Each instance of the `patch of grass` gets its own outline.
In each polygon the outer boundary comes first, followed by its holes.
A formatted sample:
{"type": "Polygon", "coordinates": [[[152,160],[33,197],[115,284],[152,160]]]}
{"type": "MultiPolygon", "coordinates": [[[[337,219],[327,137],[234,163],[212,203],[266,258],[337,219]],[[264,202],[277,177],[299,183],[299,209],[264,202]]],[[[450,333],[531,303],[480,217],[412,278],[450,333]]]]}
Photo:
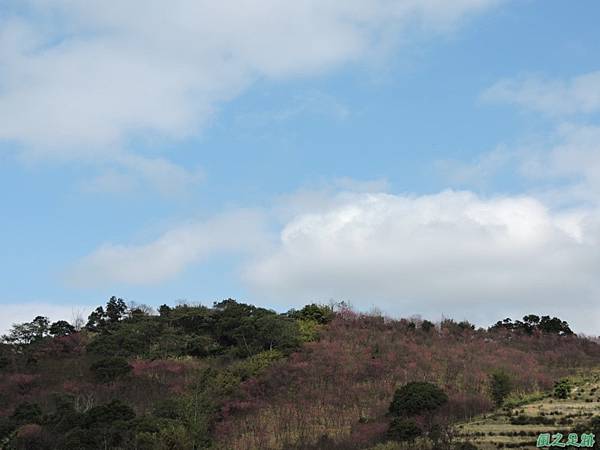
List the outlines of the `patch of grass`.
{"type": "Polygon", "coordinates": [[[560,432],[565,435],[579,426],[588,422],[591,417],[598,413],[598,406],[595,400],[599,399],[600,387],[600,368],[596,371],[578,373],[568,378],[574,387],[572,398],[564,399],[552,398],[550,393],[538,392],[526,395],[515,395],[507,400],[504,407],[490,414],[478,417],[467,423],[463,423],[458,431],[461,438],[471,441],[481,450],[495,450],[501,448],[514,448],[535,449],[535,442],[538,435],[545,432],[553,433],[560,432]]]}

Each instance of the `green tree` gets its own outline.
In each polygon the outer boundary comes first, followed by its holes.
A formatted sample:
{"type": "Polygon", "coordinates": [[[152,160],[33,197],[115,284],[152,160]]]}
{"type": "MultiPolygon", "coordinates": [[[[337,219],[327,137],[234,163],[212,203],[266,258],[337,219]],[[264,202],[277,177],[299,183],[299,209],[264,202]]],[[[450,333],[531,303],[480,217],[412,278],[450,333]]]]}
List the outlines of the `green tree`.
{"type": "Polygon", "coordinates": [[[106,305],[106,315],[109,321],[113,323],[121,320],[126,315],[127,309],[127,305],[123,299],[112,296],[109,300],[106,305]]]}
{"type": "Polygon", "coordinates": [[[266,350],[272,350],[276,349],[284,351],[293,349],[299,346],[301,341],[298,325],[294,321],[282,316],[275,314],[266,314],[257,318],[254,325],[255,333],[255,339],[260,347],[259,351],[266,350]]]}
{"type": "Polygon", "coordinates": [[[427,382],[410,382],[396,390],[392,401],[389,408],[390,414],[397,417],[404,417],[430,413],[433,412],[448,402],[448,397],[444,391],[434,384],[427,382]]]}
{"type": "Polygon", "coordinates": [[[49,334],[55,337],[62,336],[66,336],[71,334],[75,332],[75,327],[66,321],[63,320],[52,323],[49,329],[49,334]]]}
{"type": "Polygon", "coordinates": [[[47,317],[37,316],[33,321],[19,324],[14,324],[7,335],[2,336],[2,341],[8,344],[20,346],[28,345],[32,343],[43,339],[49,335],[49,320],[47,317]]]}
{"type": "Polygon", "coordinates": [[[540,321],[540,317],[536,315],[532,314],[530,314],[523,317],[523,325],[524,329],[528,334],[532,334],[534,330],[538,327],[540,321]]]}
{"type": "Polygon", "coordinates": [[[125,376],[131,372],[132,368],[129,364],[126,359],[119,357],[114,357],[110,358],[105,358],[95,362],[89,367],[96,380],[100,382],[106,383],[114,381],[125,376]]]}
{"type": "MultiPolygon", "coordinates": [[[[114,400],[109,403],[93,407],[83,415],[80,422],[83,432],[75,436],[86,444],[82,447],[85,449],[89,448],[87,441],[90,436],[94,437],[95,446],[91,447],[95,449],[132,448],[130,441],[134,436],[134,426],[135,412],[130,406],[118,400],[114,400]]],[[[74,449],[79,447],[70,447],[74,449]]]]}
{"type": "Polygon", "coordinates": [[[572,335],[573,333],[569,326],[567,322],[555,317],[550,318],[550,316],[542,316],[539,322],[538,329],[543,332],[562,335],[572,335]]]}
{"type": "Polygon", "coordinates": [[[85,328],[90,331],[97,331],[105,326],[107,317],[103,307],[99,305],[88,317],[88,321],[85,328]]]}
{"type": "Polygon", "coordinates": [[[490,375],[489,380],[489,388],[490,394],[496,406],[498,407],[502,405],[505,399],[510,393],[512,389],[512,384],[510,376],[503,370],[496,370],[490,375]]]}
{"type": "Polygon", "coordinates": [[[324,324],[329,322],[333,319],[334,315],[333,309],[330,306],[324,305],[312,304],[304,306],[300,311],[292,310],[287,313],[291,317],[298,320],[311,320],[316,322],[320,324],[324,324]]]}
{"type": "Polygon", "coordinates": [[[164,304],[160,306],[158,310],[160,318],[161,317],[168,317],[172,309],[172,308],[165,304],[164,304]]]}

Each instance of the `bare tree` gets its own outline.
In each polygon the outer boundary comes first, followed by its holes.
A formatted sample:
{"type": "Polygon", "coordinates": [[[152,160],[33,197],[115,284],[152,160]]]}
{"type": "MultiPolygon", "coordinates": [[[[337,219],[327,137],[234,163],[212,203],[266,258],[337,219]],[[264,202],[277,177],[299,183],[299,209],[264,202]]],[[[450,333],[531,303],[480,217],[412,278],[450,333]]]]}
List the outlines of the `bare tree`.
{"type": "Polygon", "coordinates": [[[78,308],[76,309],[72,309],[71,316],[71,322],[76,331],[80,331],[83,327],[85,323],[84,314],[82,309],[78,308]]]}

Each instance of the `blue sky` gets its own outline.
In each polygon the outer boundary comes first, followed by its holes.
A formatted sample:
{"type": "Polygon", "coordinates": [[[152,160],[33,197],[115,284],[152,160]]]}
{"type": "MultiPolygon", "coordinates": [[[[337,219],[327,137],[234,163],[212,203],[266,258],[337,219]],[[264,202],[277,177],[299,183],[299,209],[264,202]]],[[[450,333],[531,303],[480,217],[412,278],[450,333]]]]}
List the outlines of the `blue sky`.
{"type": "Polygon", "coordinates": [[[460,0],[456,1],[301,1],[292,6],[273,0],[247,0],[227,6],[180,0],[167,7],[161,2],[8,1],[0,3],[0,274],[0,302],[7,307],[0,328],[42,312],[57,319],[102,303],[112,294],[152,306],[184,299],[208,303],[228,296],[282,310],[313,301],[346,300],[365,311],[375,306],[390,315],[465,318],[485,325],[497,319],[533,312],[559,314],[584,332],[598,334],[599,255],[600,133],[600,39],[598,2],[460,0]]]}

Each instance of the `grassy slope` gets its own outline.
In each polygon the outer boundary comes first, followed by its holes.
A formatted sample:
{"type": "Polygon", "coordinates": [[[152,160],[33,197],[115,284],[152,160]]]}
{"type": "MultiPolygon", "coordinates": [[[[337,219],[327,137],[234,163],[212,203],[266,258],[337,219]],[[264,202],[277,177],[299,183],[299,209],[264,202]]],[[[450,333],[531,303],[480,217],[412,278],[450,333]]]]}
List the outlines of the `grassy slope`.
{"type": "Polygon", "coordinates": [[[484,415],[457,426],[460,438],[473,442],[481,449],[485,450],[513,446],[520,448],[534,449],[537,437],[540,433],[547,432],[553,433],[560,432],[566,436],[573,427],[586,422],[594,415],[600,413],[600,370],[582,371],[577,375],[570,377],[574,387],[568,399],[561,400],[552,397],[550,393],[532,395],[508,403],[506,407],[492,414],[484,415]],[[511,424],[511,419],[519,415],[525,415],[531,417],[542,417],[552,420],[555,424],[538,424],[516,425],[511,424]]]}

